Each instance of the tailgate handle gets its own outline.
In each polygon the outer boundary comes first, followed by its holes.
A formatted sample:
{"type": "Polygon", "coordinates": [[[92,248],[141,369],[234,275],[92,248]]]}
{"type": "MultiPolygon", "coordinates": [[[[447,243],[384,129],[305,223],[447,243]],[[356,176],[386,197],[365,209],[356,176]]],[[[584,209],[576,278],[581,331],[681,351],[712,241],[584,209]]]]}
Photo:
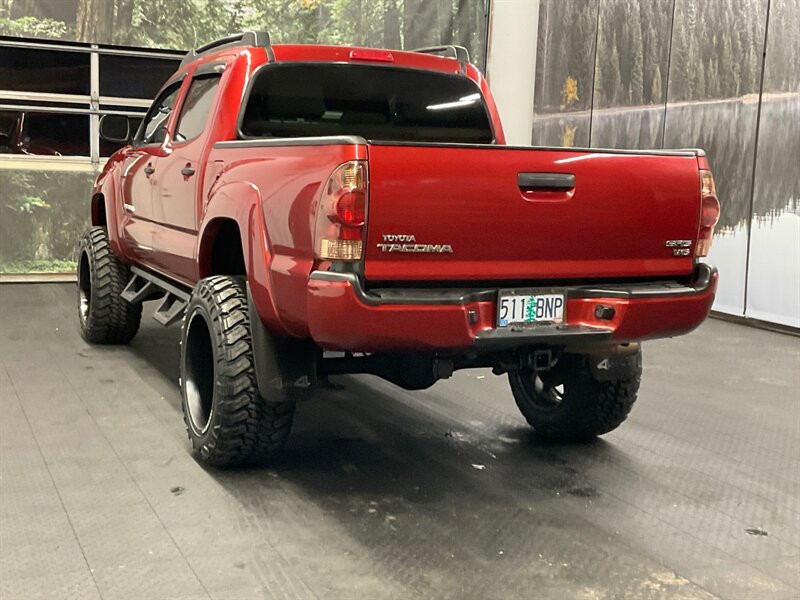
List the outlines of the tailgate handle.
{"type": "Polygon", "coordinates": [[[575,175],[562,173],[518,173],[518,185],[521,190],[567,191],[575,188],[575,175]]]}

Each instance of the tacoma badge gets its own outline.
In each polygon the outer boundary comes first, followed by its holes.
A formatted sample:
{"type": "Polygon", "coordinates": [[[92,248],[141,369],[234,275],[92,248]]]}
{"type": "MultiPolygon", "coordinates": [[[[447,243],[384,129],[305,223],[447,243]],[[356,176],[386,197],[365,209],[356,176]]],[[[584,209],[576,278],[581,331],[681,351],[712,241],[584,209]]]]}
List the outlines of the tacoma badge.
{"type": "Polygon", "coordinates": [[[453,253],[452,246],[448,244],[426,244],[416,243],[415,235],[403,234],[386,234],[382,236],[383,242],[376,245],[382,252],[421,253],[453,253]]]}

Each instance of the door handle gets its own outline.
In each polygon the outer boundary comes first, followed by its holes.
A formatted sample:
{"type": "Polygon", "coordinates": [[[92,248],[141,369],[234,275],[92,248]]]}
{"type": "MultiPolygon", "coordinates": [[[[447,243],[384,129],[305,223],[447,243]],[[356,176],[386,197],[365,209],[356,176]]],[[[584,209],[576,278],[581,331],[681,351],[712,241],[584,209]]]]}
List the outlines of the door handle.
{"type": "Polygon", "coordinates": [[[183,176],[187,179],[193,175],[194,175],[195,171],[195,169],[191,167],[191,163],[187,163],[184,167],[180,172],[183,176]]]}
{"type": "Polygon", "coordinates": [[[147,164],[143,170],[145,174],[149,177],[151,175],[155,172],[155,168],[151,165],[153,164],[147,164]]]}
{"type": "Polygon", "coordinates": [[[553,191],[567,191],[575,188],[575,175],[562,173],[518,173],[518,187],[524,191],[534,190],[553,191]]]}

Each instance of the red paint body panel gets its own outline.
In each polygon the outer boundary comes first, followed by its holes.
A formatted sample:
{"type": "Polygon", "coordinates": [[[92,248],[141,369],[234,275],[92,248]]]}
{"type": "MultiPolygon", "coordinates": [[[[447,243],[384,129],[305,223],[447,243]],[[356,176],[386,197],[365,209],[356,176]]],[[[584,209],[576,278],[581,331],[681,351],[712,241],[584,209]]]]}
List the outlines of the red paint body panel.
{"type": "MultiPolygon", "coordinates": [[[[189,286],[211,273],[210,256],[216,234],[224,223],[234,222],[240,231],[250,290],[262,321],[276,334],[313,339],[323,348],[359,351],[465,349],[496,323],[495,302],[483,300],[457,304],[366,304],[349,282],[314,279],[310,274],[333,267],[314,256],[315,219],[323,188],[334,169],[350,160],[367,161],[370,181],[364,259],[356,268],[367,287],[374,282],[445,284],[456,281],[497,288],[512,280],[519,282],[591,280],[690,279],[695,265],[692,257],[674,257],[664,242],[675,239],[696,240],[699,220],[699,167],[708,168],[704,156],[601,152],[564,149],[508,148],[489,86],[475,67],[432,55],[391,50],[392,62],[350,59],[351,47],[280,45],[272,47],[276,62],[335,62],[430,70],[469,77],[482,90],[496,144],[483,146],[372,144],[354,139],[353,143],[246,147],[214,144],[237,139],[237,122],[245,92],[256,70],[269,62],[264,48],[226,48],[200,57],[171,81],[183,81],[163,143],[122,149],[110,159],[95,185],[95,197],[102,199],[113,249],[124,259],[189,286]],[[194,71],[209,64],[224,67],[217,98],[203,134],[187,143],[174,143],[172,138],[194,71]],[[575,174],[575,189],[561,192],[525,192],[518,188],[517,175],[530,172],[575,174]],[[418,243],[450,244],[454,252],[445,254],[384,253],[376,245],[388,234],[414,235],[418,243]],[[179,171],[189,163],[196,173],[187,180],[179,171]],[[149,177],[142,172],[148,163],[156,169],[149,177]]],[[[613,342],[677,335],[695,328],[708,314],[716,285],[716,275],[712,286],[692,296],[601,300],[617,309],[614,321],[599,323],[592,315],[598,299],[570,299],[567,306],[568,325],[587,325],[612,332],[613,342]]]]}
{"type": "MultiPolygon", "coordinates": [[[[469,302],[462,305],[392,305],[370,306],[363,303],[352,286],[345,282],[334,282],[311,279],[308,288],[309,327],[313,339],[324,348],[329,350],[377,352],[445,349],[449,350],[470,349],[480,333],[494,328],[496,319],[496,302],[469,302]],[[476,311],[477,319],[471,324],[468,311],[476,311]]],[[[717,280],[716,273],[709,288],[697,294],[665,298],[625,299],[600,297],[569,299],[566,309],[566,326],[586,326],[610,332],[614,344],[680,335],[690,332],[705,321],[714,299],[717,280]],[[610,321],[602,321],[593,316],[597,304],[614,307],[616,316],[610,321]]]]}
{"type": "MultiPolygon", "coordinates": [[[[263,274],[263,279],[276,308],[278,318],[284,328],[297,337],[308,337],[305,301],[307,280],[315,265],[312,236],[316,207],[321,191],[332,171],[339,165],[350,160],[366,158],[366,146],[350,145],[331,145],[327,146],[295,146],[228,150],[214,149],[210,156],[211,161],[223,160],[225,165],[210,192],[206,219],[210,213],[222,217],[237,200],[229,197],[222,199],[226,186],[247,183],[260,194],[259,210],[263,215],[267,253],[254,255],[248,273],[252,276],[263,274]]],[[[244,230],[240,221],[240,232],[244,230]]]]}
{"type": "Polygon", "coordinates": [[[695,238],[699,216],[699,179],[696,156],[654,156],[529,149],[384,146],[370,146],[370,205],[365,276],[368,281],[444,279],[449,280],[623,278],[690,274],[693,268],[692,256],[675,258],[666,240],[695,238]],[[559,173],[575,175],[575,187],[569,191],[525,192],[518,187],[518,173],[559,173]],[[412,234],[420,244],[449,244],[454,252],[443,254],[383,252],[378,245],[386,234],[412,234]]]}
{"type": "Polygon", "coordinates": [[[572,299],[568,302],[567,311],[568,324],[598,327],[610,327],[614,341],[619,343],[678,336],[689,333],[701,324],[709,314],[714,300],[718,280],[718,276],[715,272],[708,288],[694,295],[658,298],[619,299],[615,298],[594,298],[572,299]],[[615,308],[615,317],[610,321],[602,321],[596,318],[594,312],[598,303],[615,308]]]}
{"type": "Polygon", "coordinates": [[[323,348],[331,350],[355,350],[369,352],[385,350],[422,350],[464,348],[469,347],[478,329],[470,326],[467,317],[467,309],[480,310],[480,304],[486,305],[481,312],[486,319],[491,319],[492,303],[471,303],[463,306],[449,305],[400,305],[368,306],[359,300],[350,284],[339,282],[310,280],[308,286],[309,327],[312,338],[323,348]]]}

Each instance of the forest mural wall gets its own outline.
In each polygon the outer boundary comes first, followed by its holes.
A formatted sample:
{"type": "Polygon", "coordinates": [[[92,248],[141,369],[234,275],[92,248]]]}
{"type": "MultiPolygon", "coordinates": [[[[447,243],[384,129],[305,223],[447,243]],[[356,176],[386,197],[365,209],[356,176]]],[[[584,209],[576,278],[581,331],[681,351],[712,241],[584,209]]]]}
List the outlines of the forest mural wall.
{"type": "Polygon", "coordinates": [[[92,173],[63,171],[29,171],[0,168],[0,273],[72,272],[75,268],[76,238],[88,225],[88,208],[86,197],[94,179],[92,173]]]}
{"type": "Polygon", "coordinates": [[[64,39],[88,42],[164,48],[189,49],[231,33],[248,29],[267,29],[274,43],[324,43],[396,48],[411,48],[453,43],[469,48],[473,62],[483,67],[486,42],[486,21],[488,0],[0,0],[0,34],[64,39]]]}
{"type": "Polygon", "coordinates": [[[723,211],[709,261],[720,266],[721,278],[716,310],[800,327],[800,0],[542,0],[540,6],[532,143],[536,145],[551,145],[649,149],[697,147],[706,149],[716,180],[723,211]]]}

